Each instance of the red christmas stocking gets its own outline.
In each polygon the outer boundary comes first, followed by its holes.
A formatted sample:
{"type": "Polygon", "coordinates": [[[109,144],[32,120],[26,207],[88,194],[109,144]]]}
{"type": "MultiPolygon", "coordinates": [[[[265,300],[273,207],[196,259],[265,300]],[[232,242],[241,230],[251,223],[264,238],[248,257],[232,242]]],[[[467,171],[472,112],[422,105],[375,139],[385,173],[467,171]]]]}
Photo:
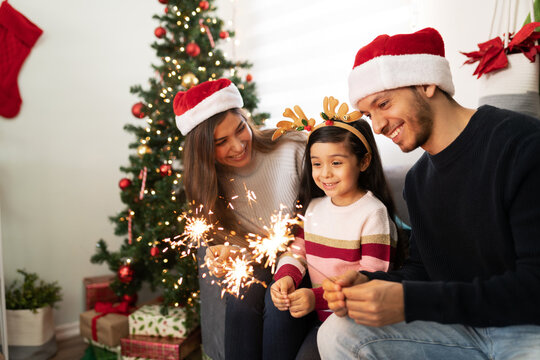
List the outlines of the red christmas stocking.
{"type": "Polygon", "coordinates": [[[7,118],[14,118],[19,112],[22,101],[20,95],[17,82],[17,78],[21,67],[36,41],[42,33],[42,30],[16,10],[5,1],[0,6],[0,116],[7,118]]]}

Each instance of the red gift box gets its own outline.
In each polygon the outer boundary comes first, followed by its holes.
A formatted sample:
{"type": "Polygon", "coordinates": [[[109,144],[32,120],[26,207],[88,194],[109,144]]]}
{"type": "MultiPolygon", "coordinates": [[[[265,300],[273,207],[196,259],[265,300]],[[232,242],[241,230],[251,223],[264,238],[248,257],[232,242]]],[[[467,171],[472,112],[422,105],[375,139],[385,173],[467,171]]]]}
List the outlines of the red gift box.
{"type": "Polygon", "coordinates": [[[102,276],[88,277],[83,279],[83,283],[85,288],[86,310],[94,309],[96,302],[109,302],[113,303],[121,301],[120,299],[113,291],[110,287],[110,283],[115,279],[115,275],[104,275],[102,276]]]}
{"type": "Polygon", "coordinates": [[[201,332],[199,326],[186,338],[178,338],[160,337],[144,335],[130,335],[129,337],[121,339],[121,355],[127,357],[135,357],[159,360],[178,360],[185,359],[190,353],[199,348],[201,341],[201,332]]]}

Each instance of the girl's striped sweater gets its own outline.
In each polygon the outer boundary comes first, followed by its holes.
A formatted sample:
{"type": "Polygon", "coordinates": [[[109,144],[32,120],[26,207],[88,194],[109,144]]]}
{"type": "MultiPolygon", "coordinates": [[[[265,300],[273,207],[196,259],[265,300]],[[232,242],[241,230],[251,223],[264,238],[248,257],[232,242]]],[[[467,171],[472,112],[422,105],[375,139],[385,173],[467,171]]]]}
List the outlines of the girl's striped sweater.
{"type": "Polygon", "coordinates": [[[322,296],[323,292],[321,285],[325,278],[340,275],[348,270],[388,271],[397,240],[397,233],[395,225],[389,216],[383,203],[369,191],[364,196],[351,205],[345,206],[335,206],[329,197],[316,198],[311,201],[305,213],[304,226],[304,231],[297,235],[291,247],[292,253],[285,254],[280,258],[274,278],[276,280],[288,275],[293,278],[297,287],[306,272],[306,263],[316,300],[315,308],[322,322],[331,314],[326,303],[322,296]]]}

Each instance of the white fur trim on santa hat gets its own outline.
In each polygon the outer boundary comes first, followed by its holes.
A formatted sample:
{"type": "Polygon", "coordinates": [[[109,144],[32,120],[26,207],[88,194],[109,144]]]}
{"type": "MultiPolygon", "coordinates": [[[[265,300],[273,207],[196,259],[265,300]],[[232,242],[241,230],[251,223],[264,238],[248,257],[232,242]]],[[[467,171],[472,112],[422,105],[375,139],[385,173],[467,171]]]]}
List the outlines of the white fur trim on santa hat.
{"type": "Polygon", "coordinates": [[[449,64],[446,58],[437,55],[425,54],[408,54],[406,55],[380,56],[366,62],[354,68],[351,72],[348,79],[350,104],[357,110],[357,102],[367,96],[378,92],[407,86],[435,84],[450,95],[454,95],[454,88],[449,64]]]}
{"type": "Polygon", "coordinates": [[[240,93],[234,83],[231,83],[230,85],[215,92],[201,101],[195,106],[180,115],[176,115],[176,123],[181,132],[184,136],[201,123],[214,115],[227,110],[235,108],[242,108],[244,104],[240,93]]]}

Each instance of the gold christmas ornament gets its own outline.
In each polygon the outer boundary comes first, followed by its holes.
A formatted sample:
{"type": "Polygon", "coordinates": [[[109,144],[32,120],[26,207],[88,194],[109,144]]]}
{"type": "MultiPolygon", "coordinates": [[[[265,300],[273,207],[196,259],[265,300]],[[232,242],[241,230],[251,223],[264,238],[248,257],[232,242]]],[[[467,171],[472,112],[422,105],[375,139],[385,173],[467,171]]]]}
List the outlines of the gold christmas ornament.
{"type": "Polygon", "coordinates": [[[148,154],[152,153],[152,151],[147,145],[143,144],[137,148],[138,155],[143,156],[144,154],[148,154]]]}
{"type": "Polygon", "coordinates": [[[198,84],[199,82],[199,80],[193,73],[189,72],[182,76],[182,81],[181,83],[184,88],[188,89],[198,84]]]}

